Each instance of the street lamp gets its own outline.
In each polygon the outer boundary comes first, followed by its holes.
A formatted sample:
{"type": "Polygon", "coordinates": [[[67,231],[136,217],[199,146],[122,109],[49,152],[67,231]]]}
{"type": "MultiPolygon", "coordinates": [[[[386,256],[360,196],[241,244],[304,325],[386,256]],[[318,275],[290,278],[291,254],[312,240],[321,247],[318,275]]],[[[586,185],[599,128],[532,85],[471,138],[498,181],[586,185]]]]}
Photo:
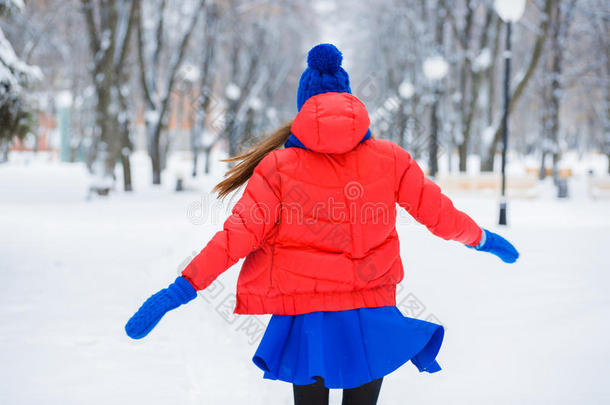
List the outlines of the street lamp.
{"type": "Polygon", "coordinates": [[[501,172],[502,176],[501,195],[499,219],[499,225],[507,225],[506,186],[506,158],[508,143],[508,125],[510,98],[510,82],[511,56],[511,39],[512,23],[518,21],[523,15],[525,8],[525,0],[495,0],[495,9],[499,16],[506,24],[506,37],[504,57],[505,61],[504,84],[504,110],[502,120],[502,155],[501,172]]]}
{"type": "Polygon", "coordinates": [[[448,64],[442,56],[431,56],[425,60],[422,67],[424,75],[427,79],[433,83],[434,90],[433,93],[433,101],[431,115],[431,130],[429,146],[429,175],[432,177],[436,176],[438,169],[438,112],[437,114],[440,92],[438,82],[444,78],[448,72],[449,66],[448,64]]]}
{"type": "Polygon", "coordinates": [[[71,141],[70,126],[70,110],[73,104],[73,97],[70,91],[64,90],[57,94],[55,101],[58,113],[58,117],[60,138],[60,157],[62,162],[70,162],[70,145],[71,141]]]}

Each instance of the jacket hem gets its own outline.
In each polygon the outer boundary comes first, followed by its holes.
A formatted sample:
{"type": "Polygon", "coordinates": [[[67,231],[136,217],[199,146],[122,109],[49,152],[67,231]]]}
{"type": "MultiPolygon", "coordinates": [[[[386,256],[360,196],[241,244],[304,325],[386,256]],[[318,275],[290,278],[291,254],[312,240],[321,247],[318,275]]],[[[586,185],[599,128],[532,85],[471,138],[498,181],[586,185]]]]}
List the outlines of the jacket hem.
{"type": "Polygon", "coordinates": [[[367,307],[373,307],[392,306],[396,305],[396,285],[392,284],[369,289],[340,292],[292,294],[275,296],[246,293],[237,293],[236,302],[234,313],[239,314],[264,314],[287,315],[296,315],[320,311],[339,311],[367,307]]]}

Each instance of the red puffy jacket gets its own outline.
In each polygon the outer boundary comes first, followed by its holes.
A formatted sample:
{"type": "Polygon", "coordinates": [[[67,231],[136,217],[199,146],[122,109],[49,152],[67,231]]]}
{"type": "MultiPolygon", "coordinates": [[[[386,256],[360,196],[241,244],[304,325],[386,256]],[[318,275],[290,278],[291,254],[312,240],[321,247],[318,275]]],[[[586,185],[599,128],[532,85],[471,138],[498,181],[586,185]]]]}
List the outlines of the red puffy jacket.
{"type": "Polygon", "coordinates": [[[388,140],[370,139],[360,143],[369,128],[369,117],[363,104],[355,97],[347,93],[325,93],[310,98],[304,105],[292,124],[292,132],[308,149],[293,147],[273,151],[259,163],[223,228],[181,273],[199,290],[204,289],[218,276],[241,258],[246,257],[238,279],[235,314],[299,314],[324,310],[344,310],[356,308],[395,305],[396,285],[404,277],[396,228],[396,202],[437,236],[475,246],[480,240],[482,231],[470,217],[455,208],[439,187],[425,177],[421,169],[405,150],[388,140]]]}

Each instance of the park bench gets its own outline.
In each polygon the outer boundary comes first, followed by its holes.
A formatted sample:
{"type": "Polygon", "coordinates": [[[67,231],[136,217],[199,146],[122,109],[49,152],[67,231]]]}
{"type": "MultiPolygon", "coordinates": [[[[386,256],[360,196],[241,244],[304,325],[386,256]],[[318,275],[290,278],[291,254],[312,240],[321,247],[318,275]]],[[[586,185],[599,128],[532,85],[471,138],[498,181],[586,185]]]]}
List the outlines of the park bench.
{"type": "MultiPolygon", "coordinates": [[[[567,179],[572,177],[573,176],[573,172],[571,168],[561,168],[559,169],[558,170],[558,175],[560,179],[567,179]]],[[[526,169],[526,173],[530,175],[537,176],[539,176],[540,172],[540,168],[529,167],[527,168],[526,169]]],[[[552,176],[553,172],[552,168],[545,168],[545,175],[548,176],[552,176]]]]}
{"type": "Polygon", "coordinates": [[[102,197],[108,196],[112,188],[112,181],[107,179],[99,178],[94,178],[91,182],[88,187],[86,198],[89,200],[94,196],[104,196],[102,197]]]}
{"type": "MultiPolygon", "coordinates": [[[[443,191],[454,192],[491,192],[499,195],[501,188],[501,175],[498,173],[482,173],[473,175],[460,173],[456,174],[439,175],[436,181],[443,191]]],[[[537,189],[537,180],[535,176],[529,175],[509,175],[507,178],[507,194],[509,197],[522,198],[534,198],[538,196],[537,189]]]]}
{"type": "Polygon", "coordinates": [[[610,198],[610,177],[590,177],[589,179],[588,188],[589,194],[592,198],[596,199],[601,198],[610,198]]]}

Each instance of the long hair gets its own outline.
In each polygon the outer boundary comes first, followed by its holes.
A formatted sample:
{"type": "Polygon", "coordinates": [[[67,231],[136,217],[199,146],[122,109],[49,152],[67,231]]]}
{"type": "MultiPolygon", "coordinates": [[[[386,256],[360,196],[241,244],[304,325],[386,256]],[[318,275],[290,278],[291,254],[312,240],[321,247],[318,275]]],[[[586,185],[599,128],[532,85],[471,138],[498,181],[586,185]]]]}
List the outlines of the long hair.
{"type": "Polygon", "coordinates": [[[218,193],[218,198],[223,198],[247,182],[252,175],[255,168],[262,159],[268,154],[284,145],[290,136],[292,120],[280,127],[269,136],[264,138],[242,154],[222,160],[225,162],[239,162],[225,173],[225,178],[214,187],[213,191],[218,193]]]}

